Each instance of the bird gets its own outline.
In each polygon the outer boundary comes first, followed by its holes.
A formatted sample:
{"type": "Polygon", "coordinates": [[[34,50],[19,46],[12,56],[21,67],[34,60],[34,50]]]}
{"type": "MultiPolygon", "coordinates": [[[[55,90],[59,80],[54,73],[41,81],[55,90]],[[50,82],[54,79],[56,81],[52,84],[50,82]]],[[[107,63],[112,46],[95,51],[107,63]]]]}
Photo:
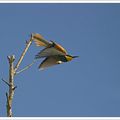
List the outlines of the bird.
{"type": "Polygon", "coordinates": [[[35,54],[35,59],[45,58],[41,63],[38,68],[42,70],[44,70],[44,69],[52,66],[57,65],[62,63],[71,61],[73,58],[76,58],[80,56],[75,56],[69,55],[65,49],[66,48],[64,48],[59,44],[51,40],[52,41],[48,41],[45,39],[44,38],[41,34],[36,33],[33,35],[33,39],[36,45],[37,46],[41,47],[45,47],[44,49],[40,51],[36,56],[35,54]]]}

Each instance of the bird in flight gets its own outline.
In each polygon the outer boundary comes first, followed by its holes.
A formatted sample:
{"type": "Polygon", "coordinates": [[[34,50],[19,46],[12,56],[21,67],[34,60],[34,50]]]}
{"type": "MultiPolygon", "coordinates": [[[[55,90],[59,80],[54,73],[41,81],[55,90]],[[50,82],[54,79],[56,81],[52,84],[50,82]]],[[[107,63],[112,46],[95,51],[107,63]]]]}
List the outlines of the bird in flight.
{"type": "Polygon", "coordinates": [[[67,51],[60,45],[53,41],[48,41],[43,38],[42,35],[41,35],[37,33],[36,32],[33,36],[34,41],[36,44],[36,46],[41,46],[46,47],[38,53],[35,57],[35,59],[45,58],[39,66],[39,70],[40,68],[41,70],[47,68],[47,67],[51,67],[51,66],[59,64],[70,61],[74,58],[78,57],[79,56],[74,56],[68,55],[67,51]]]}

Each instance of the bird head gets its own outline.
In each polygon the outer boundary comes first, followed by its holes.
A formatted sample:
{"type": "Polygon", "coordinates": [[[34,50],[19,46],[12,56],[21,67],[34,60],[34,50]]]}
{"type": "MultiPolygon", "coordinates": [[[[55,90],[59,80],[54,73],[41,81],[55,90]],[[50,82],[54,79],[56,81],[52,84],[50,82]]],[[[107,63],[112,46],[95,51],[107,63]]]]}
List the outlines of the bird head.
{"type": "Polygon", "coordinates": [[[67,55],[65,56],[68,62],[69,61],[70,61],[74,58],[76,58],[80,56],[75,56],[67,55]]]}

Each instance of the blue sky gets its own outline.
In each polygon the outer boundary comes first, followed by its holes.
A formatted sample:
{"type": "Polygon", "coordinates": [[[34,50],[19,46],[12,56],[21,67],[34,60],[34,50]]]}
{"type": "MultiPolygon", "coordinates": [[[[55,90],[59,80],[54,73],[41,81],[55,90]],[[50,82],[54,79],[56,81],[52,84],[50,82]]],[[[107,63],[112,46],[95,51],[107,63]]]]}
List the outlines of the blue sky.
{"type": "MultiPolygon", "coordinates": [[[[79,55],[80,57],[73,60],[73,61],[66,63],[41,71],[38,70],[38,66],[42,60],[37,61],[31,68],[15,77],[15,85],[18,86],[15,92],[13,103],[13,113],[15,117],[31,117],[35,117],[46,116],[44,117],[57,116],[55,117],[62,116],[64,117],[69,116],[75,116],[79,117],[83,116],[87,117],[94,116],[120,116],[120,47],[120,4],[51,4],[42,4],[0,4],[0,57],[0,70],[1,78],[8,79],[8,65],[7,56],[14,54],[16,58],[15,63],[17,62],[22,52],[25,47],[25,41],[29,39],[32,32],[41,34],[48,40],[53,40],[61,45],[66,48],[69,54],[74,55],[79,55]]],[[[34,57],[42,48],[36,47],[34,42],[29,49],[20,67],[20,70],[33,61],[34,57]]],[[[5,94],[8,89],[6,85],[1,81],[0,84],[0,92],[1,90],[0,99],[0,116],[6,116],[6,99],[5,94]]]]}

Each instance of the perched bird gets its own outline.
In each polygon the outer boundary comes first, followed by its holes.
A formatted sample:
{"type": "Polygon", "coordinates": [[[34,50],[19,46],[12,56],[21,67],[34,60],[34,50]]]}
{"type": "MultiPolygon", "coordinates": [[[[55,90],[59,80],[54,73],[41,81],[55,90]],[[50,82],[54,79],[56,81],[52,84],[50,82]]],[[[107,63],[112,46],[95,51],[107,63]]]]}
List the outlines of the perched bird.
{"type": "Polygon", "coordinates": [[[74,56],[68,55],[67,51],[60,45],[52,41],[50,41],[50,42],[44,39],[40,34],[37,33],[33,35],[33,38],[37,46],[41,46],[46,47],[38,53],[35,57],[36,58],[34,59],[45,58],[39,66],[39,69],[42,69],[53,66],[54,65],[60,64],[66,62],[70,61],[74,58],[78,57],[79,56],[74,56]]]}

